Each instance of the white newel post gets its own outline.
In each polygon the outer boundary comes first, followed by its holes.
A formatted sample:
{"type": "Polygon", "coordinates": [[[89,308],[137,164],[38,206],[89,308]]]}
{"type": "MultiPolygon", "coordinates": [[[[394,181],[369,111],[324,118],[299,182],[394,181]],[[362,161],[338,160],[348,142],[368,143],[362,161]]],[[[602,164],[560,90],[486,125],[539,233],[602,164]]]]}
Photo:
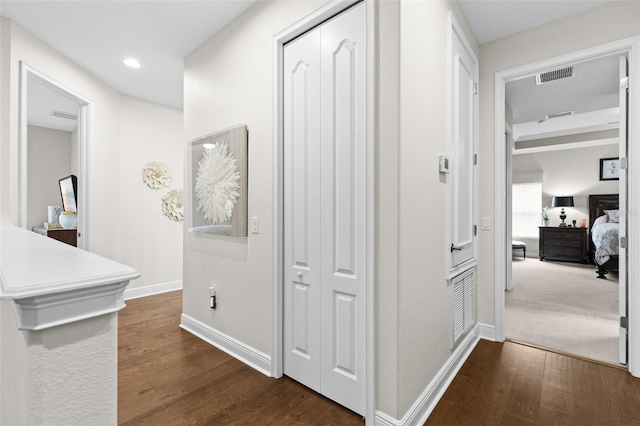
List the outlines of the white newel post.
{"type": "Polygon", "coordinates": [[[140,276],[135,269],[17,227],[2,226],[0,236],[0,378],[0,424],[104,425],[117,423],[117,312],[125,306],[123,294],[129,281],[140,276]]]}

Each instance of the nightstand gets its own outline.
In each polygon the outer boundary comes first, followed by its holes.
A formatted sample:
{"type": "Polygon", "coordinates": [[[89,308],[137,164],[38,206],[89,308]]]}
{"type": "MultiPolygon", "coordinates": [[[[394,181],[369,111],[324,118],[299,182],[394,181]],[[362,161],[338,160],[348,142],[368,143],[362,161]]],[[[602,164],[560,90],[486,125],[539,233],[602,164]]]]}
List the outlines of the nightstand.
{"type": "Polygon", "coordinates": [[[539,257],[541,261],[545,259],[572,262],[588,263],[588,235],[587,228],[569,227],[539,227],[539,257]]]}

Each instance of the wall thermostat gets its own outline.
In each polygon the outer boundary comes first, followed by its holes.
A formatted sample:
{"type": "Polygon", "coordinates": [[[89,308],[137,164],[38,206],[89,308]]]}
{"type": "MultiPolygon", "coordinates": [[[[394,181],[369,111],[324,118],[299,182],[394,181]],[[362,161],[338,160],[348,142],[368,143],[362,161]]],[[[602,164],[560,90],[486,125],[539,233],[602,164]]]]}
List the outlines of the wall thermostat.
{"type": "Polygon", "coordinates": [[[444,173],[449,173],[450,171],[450,164],[449,159],[446,155],[442,155],[440,156],[439,157],[439,172],[444,173]]]}

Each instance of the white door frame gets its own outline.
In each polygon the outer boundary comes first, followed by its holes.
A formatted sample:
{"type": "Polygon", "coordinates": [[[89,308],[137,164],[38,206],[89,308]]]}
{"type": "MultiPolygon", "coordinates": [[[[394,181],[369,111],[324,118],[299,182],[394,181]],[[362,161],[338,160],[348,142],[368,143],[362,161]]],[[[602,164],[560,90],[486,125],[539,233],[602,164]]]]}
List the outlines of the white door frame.
{"type": "MultiPolygon", "coordinates": [[[[640,37],[633,37],[499,72],[495,73],[495,126],[494,130],[495,166],[495,223],[501,226],[496,226],[495,237],[495,339],[500,342],[505,340],[504,321],[505,303],[506,263],[510,257],[510,238],[506,232],[507,215],[506,210],[507,181],[506,148],[504,141],[505,121],[505,83],[514,80],[532,75],[541,69],[562,66],[566,64],[612,54],[627,54],[629,58],[630,89],[629,94],[629,149],[627,155],[631,166],[628,173],[629,196],[627,202],[628,214],[629,259],[637,258],[640,253],[640,180],[640,166],[632,167],[640,164],[640,120],[632,118],[640,115],[640,37]]],[[[629,352],[628,367],[631,374],[640,378],[640,315],[633,315],[640,312],[640,267],[631,261],[628,265],[629,339],[629,352]]]]}
{"type": "MultiPolygon", "coordinates": [[[[273,319],[272,366],[271,375],[280,378],[283,374],[283,331],[284,237],[284,153],[283,128],[284,108],[283,89],[284,71],[283,67],[284,45],[309,30],[360,2],[359,0],[334,0],[314,12],[278,34],[274,36],[273,45],[274,66],[273,71],[274,124],[273,175],[273,223],[273,319]]],[[[375,154],[374,150],[376,138],[374,117],[375,81],[375,25],[377,9],[374,0],[363,0],[367,5],[367,158],[367,207],[366,220],[367,238],[366,327],[366,342],[367,360],[366,373],[366,424],[373,424],[375,416],[375,387],[374,302],[374,289],[375,276],[374,260],[376,243],[375,238],[375,154]]]]}
{"type": "Polygon", "coordinates": [[[18,225],[23,228],[27,228],[28,170],[27,111],[27,101],[28,79],[33,78],[52,90],[72,99],[80,105],[78,119],[78,138],[77,142],[78,154],[78,178],[79,182],[78,209],[82,214],[78,215],[78,234],[77,247],[91,252],[91,234],[90,219],[91,194],[90,151],[92,135],[93,105],[90,101],[20,60],[20,90],[19,99],[20,103],[19,118],[19,172],[18,205],[18,225]]]}

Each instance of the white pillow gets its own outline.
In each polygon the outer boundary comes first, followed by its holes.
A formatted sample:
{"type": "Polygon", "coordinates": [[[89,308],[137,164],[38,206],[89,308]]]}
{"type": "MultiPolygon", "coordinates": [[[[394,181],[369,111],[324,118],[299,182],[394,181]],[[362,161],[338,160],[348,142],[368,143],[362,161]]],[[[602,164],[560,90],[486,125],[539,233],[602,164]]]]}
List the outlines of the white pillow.
{"type": "Polygon", "coordinates": [[[604,210],[607,220],[607,222],[616,223],[620,222],[619,221],[619,210],[615,209],[617,210],[604,210]]]}
{"type": "Polygon", "coordinates": [[[607,219],[606,215],[604,215],[597,218],[596,219],[592,225],[592,228],[607,222],[607,219]]]}

